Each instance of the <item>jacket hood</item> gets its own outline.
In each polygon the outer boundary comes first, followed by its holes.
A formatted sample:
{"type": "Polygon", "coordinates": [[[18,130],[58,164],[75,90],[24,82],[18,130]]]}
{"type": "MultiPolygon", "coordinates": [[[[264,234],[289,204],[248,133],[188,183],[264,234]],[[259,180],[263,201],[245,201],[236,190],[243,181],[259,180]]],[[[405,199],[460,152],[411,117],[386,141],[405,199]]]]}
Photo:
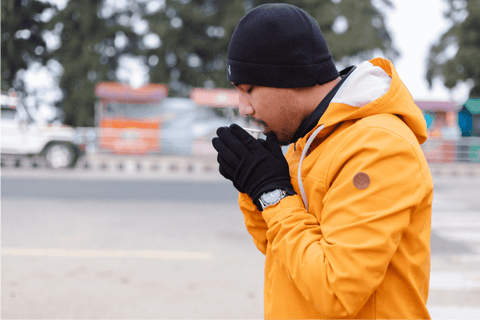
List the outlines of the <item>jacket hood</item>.
{"type": "Polygon", "coordinates": [[[326,128],[334,126],[343,121],[360,119],[377,114],[392,114],[397,116],[403,120],[415,135],[420,145],[427,140],[427,126],[423,115],[420,109],[414,102],[413,98],[408,90],[399,77],[392,63],[387,59],[377,58],[358,65],[356,69],[351,73],[333,98],[330,104],[318,123],[317,127],[322,125],[326,128]]]}

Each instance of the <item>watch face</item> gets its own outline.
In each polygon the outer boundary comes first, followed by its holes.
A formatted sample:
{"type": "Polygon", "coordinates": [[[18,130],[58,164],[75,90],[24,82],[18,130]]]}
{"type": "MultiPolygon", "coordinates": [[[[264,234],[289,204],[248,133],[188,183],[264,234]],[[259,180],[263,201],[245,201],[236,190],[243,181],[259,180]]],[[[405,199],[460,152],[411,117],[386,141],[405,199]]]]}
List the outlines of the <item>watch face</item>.
{"type": "Polygon", "coordinates": [[[266,203],[273,203],[277,201],[281,196],[281,190],[277,189],[262,195],[262,200],[266,203]]]}

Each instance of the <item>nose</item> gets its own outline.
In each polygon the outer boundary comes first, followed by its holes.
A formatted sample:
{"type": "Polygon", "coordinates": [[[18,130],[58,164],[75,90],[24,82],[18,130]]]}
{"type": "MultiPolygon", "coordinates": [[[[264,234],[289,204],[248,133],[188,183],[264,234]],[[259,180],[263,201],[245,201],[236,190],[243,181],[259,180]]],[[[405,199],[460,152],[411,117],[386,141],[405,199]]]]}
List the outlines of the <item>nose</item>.
{"type": "Polygon", "coordinates": [[[253,115],[254,114],[254,110],[248,98],[249,97],[244,94],[240,93],[239,100],[239,111],[240,115],[244,117],[253,115]]]}

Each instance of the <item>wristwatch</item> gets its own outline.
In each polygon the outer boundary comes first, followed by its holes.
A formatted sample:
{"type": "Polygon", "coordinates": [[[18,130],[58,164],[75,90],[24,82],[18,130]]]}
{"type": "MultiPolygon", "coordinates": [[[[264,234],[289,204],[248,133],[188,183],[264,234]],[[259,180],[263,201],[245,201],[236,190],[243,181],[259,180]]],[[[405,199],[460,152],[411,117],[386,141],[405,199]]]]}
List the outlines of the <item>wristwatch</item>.
{"type": "Polygon", "coordinates": [[[279,189],[275,189],[275,190],[263,193],[260,197],[259,200],[261,206],[263,210],[267,207],[271,205],[277,204],[280,200],[287,196],[287,191],[285,190],[279,189]]]}

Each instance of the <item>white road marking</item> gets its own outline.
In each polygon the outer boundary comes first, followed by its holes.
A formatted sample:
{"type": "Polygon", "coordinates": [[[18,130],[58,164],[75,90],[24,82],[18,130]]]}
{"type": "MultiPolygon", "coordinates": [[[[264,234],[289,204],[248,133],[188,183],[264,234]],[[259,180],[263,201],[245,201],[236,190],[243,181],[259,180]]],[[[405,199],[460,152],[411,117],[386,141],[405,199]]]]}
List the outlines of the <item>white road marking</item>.
{"type": "Polygon", "coordinates": [[[462,306],[438,306],[427,306],[429,312],[432,319],[480,319],[480,308],[476,307],[462,306]]]}
{"type": "Polygon", "coordinates": [[[463,227],[470,228],[480,228],[480,211],[461,211],[441,212],[433,209],[432,218],[432,228],[459,228],[463,227]]]}
{"type": "Polygon", "coordinates": [[[461,241],[465,242],[469,244],[476,243],[480,243],[480,233],[477,231],[469,230],[465,230],[465,228],[458,230],[444,229],[440,229],[440,230],[436,232],[441,236],[450,239],[450,240],[461,241]]]}
{"type": "Polygon", "coordinates": [[[431,273],[430,278],[430,290],[458,290],[465,291],[476,290],[480,289],[480,272],[472,272],[450,271],[437,271],[431,273]]]}
{"type": "Polygon", "coordinates": [[[432,209],[435,211],[441,211],[462,210],[466,210],[468,206],[466,203],[459,201],[452,201],[446,200],[441,196],[437,194],[434,193],[432,204],[432,209]]]}
{"type": "Polygon", "coordinates": [[[475,255],[470,255],[470,254],[454,256],[455,257],[450,258],[450,261],[453,263],[463,263],[480,262],[480,248],[475,248],[478,253],[479,251],[479,254],[475,255]]]}
{"type": "MultiPolygon", "coordinates": [[[[456,271],[432,271],[430,277],[430,287],[431,291],[450,291],[449,295],[453,295],[456,291],[465,292],[476,292],[480,290],[480,272],[476,271],[461,271],[463,268],[463,264],[480,262],[480,211],[468,207],[467,203],[458,201],[452,201],[443,199],[440,195],[434,195],[434,199],[432,217],[432,228],[438,235],[447,240],[466,243],[474,252],[470,254],[457,254],[450,256],[448,261],[455,265],[456,271]]],[[[474,302],[474,306],[462,305],[450,305],[427,304],[432,319],[480,319],[480,308],[474,302]]],[[[471,302],[466,302],[463,304],[471,304],[471,302]]],[[[435,265],[431,266],[435,269],[435,265]]]]}
{"type": "Polygon", "coordinates": [[[214,257],[211,253],[205,252],[172,251],[144,250],[104,250],[82,249],[65,249],[43,248],[21,248],[5,247],[1,249],[2,253],[2,256],[13,256],[36,257],[59,257],[90,258],[135,258],[154,259],[177,260],[210,260],[214,257]]]}
{"type": "Polygon", "coordinates": [[[450,241],[461,242],[467,245],[474,251],[470,254],[457,254],[450,258],[450,261],[455,261],[455,263],[471,263],[480,261],[480,211],[471,211],[468,207],[467,203],[455,201],[446,200],[440,195],[436,194],[434,197],[434,203],[432,215],[432,222],[431,227],[434,232],[443,238],[450,241]]]}

